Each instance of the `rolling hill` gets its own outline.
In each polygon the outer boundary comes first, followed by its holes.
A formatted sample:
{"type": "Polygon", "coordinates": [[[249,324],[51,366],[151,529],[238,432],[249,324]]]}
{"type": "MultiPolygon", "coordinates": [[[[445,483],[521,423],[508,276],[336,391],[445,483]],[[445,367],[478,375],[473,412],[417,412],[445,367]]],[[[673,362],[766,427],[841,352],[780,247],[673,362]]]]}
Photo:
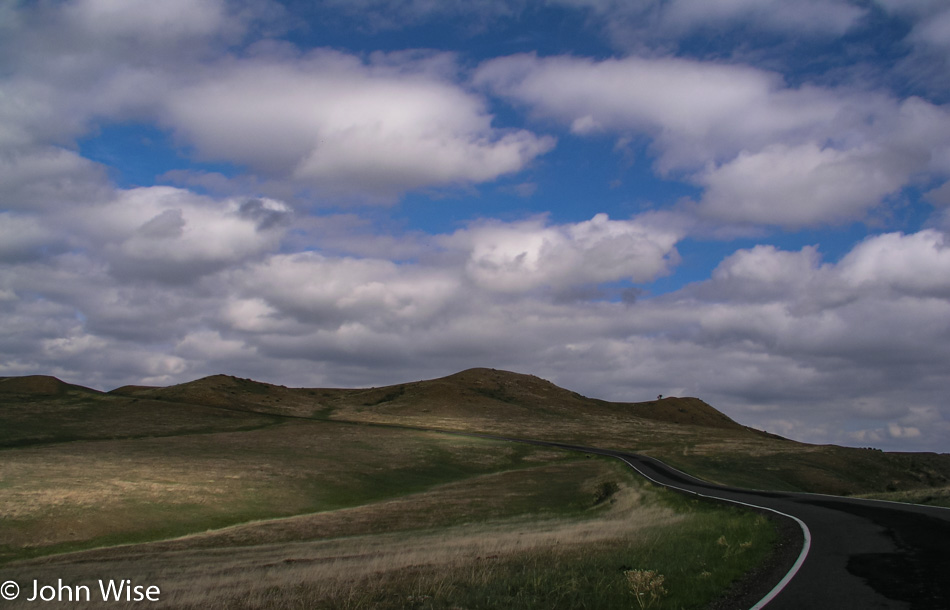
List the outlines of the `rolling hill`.
{"type": "Polygon", "coordinates": [[[621,403],[591,399],[534,376],[478,367],[441,378],[366,389],[290,388],[224,375],[216,375],[169,387],[126,386],[104,393],[43,376],[0,378],[0,416],[6,424],[0,434],[0,448],[98,438],[134,438],[217,431],[253,429],[296,418],[477,432],[634,451],[659,457],[680,468],[716,482],[756,488],[851,494],[947,487],[950,483],[950,456],[926,453],[908,454],[799,443],[741,425],[698,398],[672,397],[646,402],[621,403]]]}

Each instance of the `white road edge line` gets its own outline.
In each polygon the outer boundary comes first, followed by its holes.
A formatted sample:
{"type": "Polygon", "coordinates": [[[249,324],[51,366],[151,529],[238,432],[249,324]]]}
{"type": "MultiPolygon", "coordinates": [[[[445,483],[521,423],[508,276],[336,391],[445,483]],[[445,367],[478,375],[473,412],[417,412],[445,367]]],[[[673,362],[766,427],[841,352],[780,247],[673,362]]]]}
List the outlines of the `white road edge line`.
{"type": "Polygon", "coordinates": [[[766,510],[791,519],[798,523],[803,533],[804,543],[801,551],[797,559],[789,571],[775,587],[753,606],[749,610],[761,610],[781,592],[795,576],[805,561],[811,546],[811,534],[809,529],[803,521],[796,517],[771,508],[730,499],[707,495],[673,485],[661,483],[645,473],[625,458],[618,455],[614,455],[633,469],[646,479],[657,485],[675,489],[698,496],[766,510]]]}

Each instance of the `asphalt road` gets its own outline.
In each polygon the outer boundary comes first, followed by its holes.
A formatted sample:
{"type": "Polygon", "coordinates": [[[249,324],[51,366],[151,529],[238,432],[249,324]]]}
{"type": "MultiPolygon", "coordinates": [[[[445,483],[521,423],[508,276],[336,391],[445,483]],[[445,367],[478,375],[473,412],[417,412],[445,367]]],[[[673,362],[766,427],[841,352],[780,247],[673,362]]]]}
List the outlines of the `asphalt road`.
{"type": "Polygon", "coordinates": [[[783,610],[866,610],[881,609],[950,610],[950,509],[937,507],[805,493],[756,491],[715,485],[681,472],[655,459],[640,455],[558,443],[473,434],[478,436],[568,449],[617,457],[655,483],[685,492],[766,511],[784,521],[791,535],[776,564],[759,576],[759,582],[720,608],[783,610]]]}
{"type": "Polygon", "coordinates": [[[794,520],[798,526],[794,552],[789,555],[793,565],[784,566],[772,576],[779,588],[748,606],[770,610],[813,609],[859,610],[903,608],[926,610],[950,610],[950,509],[803,493],[761,492],[716,486],[680,472],[654,459],[638,455],[597,451],[622,459],[643,475],[657,483],[700,495],[769,509],[794,520]]]}

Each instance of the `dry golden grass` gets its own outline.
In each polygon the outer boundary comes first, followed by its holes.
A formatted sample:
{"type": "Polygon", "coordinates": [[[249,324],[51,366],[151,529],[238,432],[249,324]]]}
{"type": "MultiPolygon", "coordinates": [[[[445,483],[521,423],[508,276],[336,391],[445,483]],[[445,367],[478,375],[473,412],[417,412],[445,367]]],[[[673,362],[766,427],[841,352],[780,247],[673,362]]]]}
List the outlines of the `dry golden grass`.
{"type": "MultiPolygon", "coordinates": [[[[343,509],[248,523],[149,544],[149,549],[157,551],[256,545],[304,541],[441,527],[526,515],[536,518],[547,518],[593,506],[597,486],[602,482],[628,476],[606,467],[600,460],[575,460],[483,475],[437,486],[428,491],[343,509]]],[[[627,496],[634,496],[635,492],[628,489],[627,496]]],[[[106,550],[110,554],[118,551],[106,550]]]]}
{"type": "Polygon", "coordinates": [[[102,544],[160,538],[263,518],[279,517],[349,506],[419,490],[444,482],[523,465],[553,454],[548,450],[420,432],[294,420],[286,424],[250,431],[127,440],[64,443],[3,451],[0,470],[0,560],[31,552],[46,552],[102,544]]]}
{"type": "Polygon", "coordinates": [[[531,468],[526,472],[539,482],[552,483],[569,475],[577,483],[575,493],[589,500],[598,481],[626,477],[611,501],[567,516],[537,515],[510,516],[509,494],[538,495],[541,489],[520,492],[502,473],[485,475],[472,481],[471,490],[460,484],[447,484],[431,491],[369,506],[242,526],[167,542],[104,549],[29,561],[0,571],[0,577],[55,583],[59,577],[71,585],[92,583],[99,578],[129,578],[138,583],[157,584],[163,589],[162,602],[154,607],[224,608],[235,607],[275,607],[275,591],[284,603],[304,589],[308,600],[327,600],[347,606],[346,599],[358,600],[370,592],[367,588],[392,586],[394,580],[410,578],[423,590],[454,581],[463,572],[484,572],[483,577],[497,577],[491,566],[515,557],[543,555],[556,552],[566,556],[581,549],[594,553],[601,543],[634,542],[642,535],[680,522],[684,517],[646,497],[617,466],[597,460],[531,468]],[[436,522],[423,517],[432,506],[451,514],[436,522]],[[464,523],[443,525],[460,518],[464,523]],[[359,533],[382,529],[385,533],[359,533]],[[471,506],[486,501],[487,507],[471,506]],[[569,466],[582,472],[569,473],[569,466]]]}

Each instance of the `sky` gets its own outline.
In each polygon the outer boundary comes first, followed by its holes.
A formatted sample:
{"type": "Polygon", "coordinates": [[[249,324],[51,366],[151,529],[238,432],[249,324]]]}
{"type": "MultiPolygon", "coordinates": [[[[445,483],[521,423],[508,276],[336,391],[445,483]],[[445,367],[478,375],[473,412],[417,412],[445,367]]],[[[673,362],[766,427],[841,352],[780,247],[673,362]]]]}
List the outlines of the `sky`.
{"type": "Polygon", "coordinates": [[[295,387],[367,387],[439,377],[478,365],[533,374],[588,396],[617,401],[651,400],[658,395],[698,396],[743,424],[806,442],[950,453],[950,5],[944,0],[634,0],[0,0],[0,376],[45,374],[105,391],[126,384],[169,385],[220,372],[295,387]]]}

